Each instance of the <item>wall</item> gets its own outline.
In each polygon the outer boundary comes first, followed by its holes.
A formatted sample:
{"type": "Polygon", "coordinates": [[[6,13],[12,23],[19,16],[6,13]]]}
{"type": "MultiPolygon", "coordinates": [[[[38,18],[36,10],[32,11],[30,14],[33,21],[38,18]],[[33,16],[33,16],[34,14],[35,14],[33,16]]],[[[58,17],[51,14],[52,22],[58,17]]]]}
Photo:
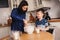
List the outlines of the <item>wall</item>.
{"type": "Polygon", "coordinates": [[[35,9],[35,7],[34,0],[25,0],[27,1],[29,5],[28,6],[28,11],[36,10],[35,9]]]}
{"type": "Polygon", "coordinates": [[[10,10],[10,8],[0,8],[0,25],[1,23],[4,24],[4,23],[7,24],[7,20],[11,13],[10,10]]]}
{"type": "Polygon", "coordinates": [[[60,29],[59,27],[56,27],[55,30],[55,40],[60,40],[60,31],[59,33],[60,29]]]}
{"type": "Polygon", "coordinates": [[[60,19],[60,2],[57,0],[53,0],[49,1],[42,1],[43,6],[46,7],[51,7],[51,10],[49,12],[50,17],[53,18],[58,18],[59,17],[60,19]]]}

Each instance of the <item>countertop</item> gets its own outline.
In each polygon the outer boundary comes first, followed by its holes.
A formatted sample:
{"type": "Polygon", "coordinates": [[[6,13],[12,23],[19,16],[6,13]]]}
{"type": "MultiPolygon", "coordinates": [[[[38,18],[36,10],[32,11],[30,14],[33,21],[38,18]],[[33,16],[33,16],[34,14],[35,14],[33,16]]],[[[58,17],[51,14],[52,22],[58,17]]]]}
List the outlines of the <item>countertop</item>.
{"type": "MultiPolygon", "coordinates": [[[[8,22],[8,24],[6,24],[3,26],[0,24],[0,27],[5,27],[10,26],[12,21],[11,18],[8,22]]],[[[48,20],[48,22],[60,22],[60,19],[50,19],[52,20],[48,20]]]]}

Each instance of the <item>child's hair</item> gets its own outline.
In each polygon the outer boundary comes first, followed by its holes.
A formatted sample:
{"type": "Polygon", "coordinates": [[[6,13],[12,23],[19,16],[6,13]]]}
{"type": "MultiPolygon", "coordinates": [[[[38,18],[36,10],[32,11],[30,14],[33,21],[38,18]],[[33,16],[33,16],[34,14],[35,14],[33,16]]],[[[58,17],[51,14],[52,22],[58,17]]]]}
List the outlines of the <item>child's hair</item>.
{"type": "Polygon", "coordinates": [[[42,11],[44,13],[42,14],[46,14],[44,12],[44,9],[42,8],[38,9],[37,8],[36,12],[42,11]]]}
{"type": "MultiPolygon", "coordinates": [[[[39,8],[41,9],[37,9],[36,12],[42,11],[43,15],[44,13],[43,17],[43,19],[45,15],[44,10],[43,8],[39,8]]],[[[37,17],[36,16],[36,18],[37,18],[37,17]]]]}

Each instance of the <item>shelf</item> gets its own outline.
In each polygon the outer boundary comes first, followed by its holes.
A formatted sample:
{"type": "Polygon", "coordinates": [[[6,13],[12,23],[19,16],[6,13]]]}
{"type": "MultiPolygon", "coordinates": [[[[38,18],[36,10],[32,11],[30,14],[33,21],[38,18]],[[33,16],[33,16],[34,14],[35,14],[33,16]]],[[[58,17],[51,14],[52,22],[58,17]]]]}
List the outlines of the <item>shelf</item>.
{"type": "Polygon", "coordinates": [[[50,19],[52,20],[48,20],[48,22],[60,22],[60,19],[50,19]]]}

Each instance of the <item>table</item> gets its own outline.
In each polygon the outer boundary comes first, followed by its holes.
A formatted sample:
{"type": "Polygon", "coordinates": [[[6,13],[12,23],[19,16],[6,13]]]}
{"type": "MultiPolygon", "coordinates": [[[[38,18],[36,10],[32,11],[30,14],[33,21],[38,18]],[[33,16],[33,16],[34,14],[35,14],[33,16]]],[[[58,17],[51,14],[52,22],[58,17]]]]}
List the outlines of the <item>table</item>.
{"type": "Polygon", "coordinates": [[[20,39],[23,40],[54,40],[53,37],[53,35],[47,32],[40,32],[39,34],[35,33],[31,34],[25,34],[25,33],[21,35],[20,39]]]}

